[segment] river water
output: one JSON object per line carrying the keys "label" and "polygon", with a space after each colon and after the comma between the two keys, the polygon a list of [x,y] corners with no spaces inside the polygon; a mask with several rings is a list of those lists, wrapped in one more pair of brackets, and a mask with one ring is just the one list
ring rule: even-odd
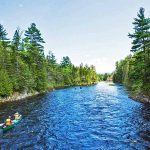
{"label": "river water", "polygon": [[107,83],[102,82],[93,86],[85,86],[80,89],[80,87],[72,87],[70,88],[57,90],[44,95],[25,100],[0,105],[0,119],[1,123],[8,115],[11,115],[17,111],[23,115],[23,118],[19,124],[13,129],[4,134],[0,139],[0,148],[5,150],[10,149],[45,150],[94,150],[142,150],[146,150],[150,149],[150,108],[149,106],[132,100],[128,98],[128,94],[124,87],[119,85],[111,86]]}

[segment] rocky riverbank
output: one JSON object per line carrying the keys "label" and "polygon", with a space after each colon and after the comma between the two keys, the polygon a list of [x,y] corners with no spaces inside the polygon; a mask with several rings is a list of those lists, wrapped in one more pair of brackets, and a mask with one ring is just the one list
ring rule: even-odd
{"label": "rocky riverbank", "polygon": [[28,93],[26,92],[20,93],[16,92],[12,95],[7,97],[0,97],[0,103],[11,102],[24,99],[27,98],[40,94],[39,92]]}
{"label": "rocky riverbank", "polygon": [[[4,97],[0,97],[0,103],[11,102],[25,99],[26,98],[27,98],[38,95],[46,92],[39,92],[35,91],[31,93],[32,92],[28,93],[26,91],[22,93],[16,92],[12,95],[10,96]],[[75,86],[87,86],[96,84],[98,83],[94,83],[92,84],[88,84],[90,85],[85,84],[79,85],[67,85],[59,86],[61,85],[54,87],[49,87],[47,91],[52,91],[56,89],[60,89],[67,88]]]}
{"label": "rocky riverbank", "polygon": [[150,97],[141,93],[137,93],[139,94],[131,94],[130,93],[129,98],[131,98],[137,101],[144,103],[150,103]]}

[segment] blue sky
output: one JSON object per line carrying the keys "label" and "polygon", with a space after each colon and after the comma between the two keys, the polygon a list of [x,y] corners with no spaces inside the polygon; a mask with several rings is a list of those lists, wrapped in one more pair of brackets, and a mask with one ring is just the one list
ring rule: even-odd
{"label": "blue sky", "polygon": [[59,62],[62,57],[68,55],[71,59],[72,63],[78,66],[81,62],[95,65],[97,72],[101,73],[108,72],[112,72],[115,68],[115,62],[123,58],[130,53],[131,41],[127,36],[128,32],[132,32],[132,26],[133,18],[136,17],[138,11],[140,7],[144,7],[146,11],[146,16],[150,17],[150,0],[0,0],[0,23],[4,25],[8,33],[8,37],[11,39],[17,26],[22,30],[26,30],[29,25],[33,22],[35,22],[40,30],[46,43],[45,45],[45,53],[47,54],[49,50],[53,51],[58,61]]}

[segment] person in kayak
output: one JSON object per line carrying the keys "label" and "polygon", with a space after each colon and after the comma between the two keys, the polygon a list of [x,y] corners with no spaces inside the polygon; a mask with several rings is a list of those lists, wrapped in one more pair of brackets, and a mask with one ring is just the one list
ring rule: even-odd
{"label": "person in kayak", "polygon": [[6,119],[5,124],[7,126],[8,126],[12,125],[13,121],[12,123],[11,116],[10,116]]}
{"label": "person in kayak", "polygon": [[15,119],[15,120],[19,120],[21,116],[17,111],[14,115]]}

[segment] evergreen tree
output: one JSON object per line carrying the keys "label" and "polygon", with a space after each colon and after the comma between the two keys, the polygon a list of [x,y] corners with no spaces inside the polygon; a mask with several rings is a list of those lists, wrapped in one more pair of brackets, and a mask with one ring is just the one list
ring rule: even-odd
{"label": "evergreen tree", "polygon": [[36,27],[35,23],[32,23],[30,27],[25,32],[25,40],[24,38],[25,44],[25,49],[27,50],[29,59],[29,64],[30,68],[32,71],[33,76],[35,85],[33,86],[37,87],[35,89],[39,91],[44,90],[46,89],[47,83],[46,63],[44,55],[44,48],[42,44],[45,43],[42,37],[40,32]]}
{"label": "evergreen tree", "polygon": [[11,94],[12,94],[13,90],[12,84],[7,71],[3,69],[0,69],[0,96],[7,96]]}
{"label": "evergreen tree", "polygon": [[63,67],[71,67],[72,64],[70,58],[67,56],[66,56],[62,58],[61,65]]}
{"label": "evergreen tree", "polygon": [[13,86],[14,90],[19,91],[20,89],[20,76],[21,74],[19,61],[20,63],[21,60],[19,51],[23,49],[21,49],[22,47],[22,38],[21,40],[22,31],[21,33],[19,28],[15,31],[11,44],[11,62],[12,64],[11,69],[10,73],[11,72],[10,76],[12,79]]}
{"label": "evergreen tree", "polygon": [[3,25],[0,24],[0,41],[2,41],[7,43],[9,39],[7,37],[8,34],[7,33],[3,26]]}
{"label": "evergreen tree", "polygon": [[41,38],[41,34],[40,32],[37,28],[35,23],[32,23],[30,27],[29,26],[28,30],[25,31],[25,36],[26,38],[24,39],[25,43],[27,43],[27,45],[26,45],[28,50],[32,49],[32,47],[34,47],[38,48],[39,52],[43,55],[44,55],[44,49],[43,51],[44,47],[42,44],[45,43],[42,37]]}
{"label": "evergreen tree", "polygon": [[135,18],[133,23],[134,27],[134,32],[133,34],[129,34],[128,36],[133,39],[132,46],[133,44],[131,51],[136,52],[139,54],[135,54],[134,57],[136,57],[137,61],[135,61],[137,66],[138,66],[137,68],[140,74],[143,81],[144,85],[150,82],[150,49],[150,18],[146,18],[144,14],[144,8],[140,8],[138,15],[137,13],[137,18]]}
{"label": "evergreen tree", "polygon": [[75,67],[73,64],[72,69],[71,76],[73,80],[73,85],[78,85],[80,82],[79,67]]}
{"label": "evergreen tree", "polygon": [[128,35],[130,38],[134,38],[133,39],[132,45],[133,44],[131,51],[135,52],[138,51],[144,51],[145,53],[146,47],[149,43],[150,45],[149,40],[150,31],[149,33],[150,26],[150,19],[145,17],[144,12],[145,11],[144,8],[140,8],[138,15],[137,13],[137,18],[135,18],[133,23],[134,27],[134,33],[132,34],[129,33]]}
{"label": "evergreen tree", "polygon": [[21,36],[23,34],[21,33],[19,27],[15,32],[11,42],[8,41],[7,34],[6,30],[0,24],[0,96],[8,96],[16,92],[21,92],[25,91],[27,92],[42,91],[46,91],[49,87],[49,89],[57,87],[69,86],[74,85],[82,85],[91,84],[97,82],[97,75],[94,66],[90,66],[81,64],[80,67],[77,67],[72,64],[70,59],[68,56],[64,56],[60,64],[58,64],[54,55],[52,52],[49,52],[48,56],[45,58],[43,45],[44,41],[39,30],[37,29],[35,24],[33,22],[30,27],[25,31],[25,37],[23,40]]}
{"label": "evergreen tree", "polygon": [[50,51],[49,52],[47,58],[49,64],[53,65],[52,66],[56,65],[57,60],[56,59],[54,54]]}
{"label": "evergreen tree", "polygon": [[12,46],[14,51],[17,51],[22,50],[22,37],[21,39],[22,33],[18,27],[14,34],[12,41]]}
{"label": "evergreen tree", "polygon": [[105,73],[103,77],[103,81],[107,81],[108,75],[108,73]]}
{"label": "evergreen tree", "polygon": [[7,37],[8,34],[7,33],[3,26],[3,25],[0,24],[0,40],[1,50],[2,56],[1,54],[2,58],[1,62],[2,60],[1,64],[4,69],[7,69],[9,64],[7,63],[8,61],[8,57],[9,53],[8,55],[9,47],[8,49],[9,39]]}

